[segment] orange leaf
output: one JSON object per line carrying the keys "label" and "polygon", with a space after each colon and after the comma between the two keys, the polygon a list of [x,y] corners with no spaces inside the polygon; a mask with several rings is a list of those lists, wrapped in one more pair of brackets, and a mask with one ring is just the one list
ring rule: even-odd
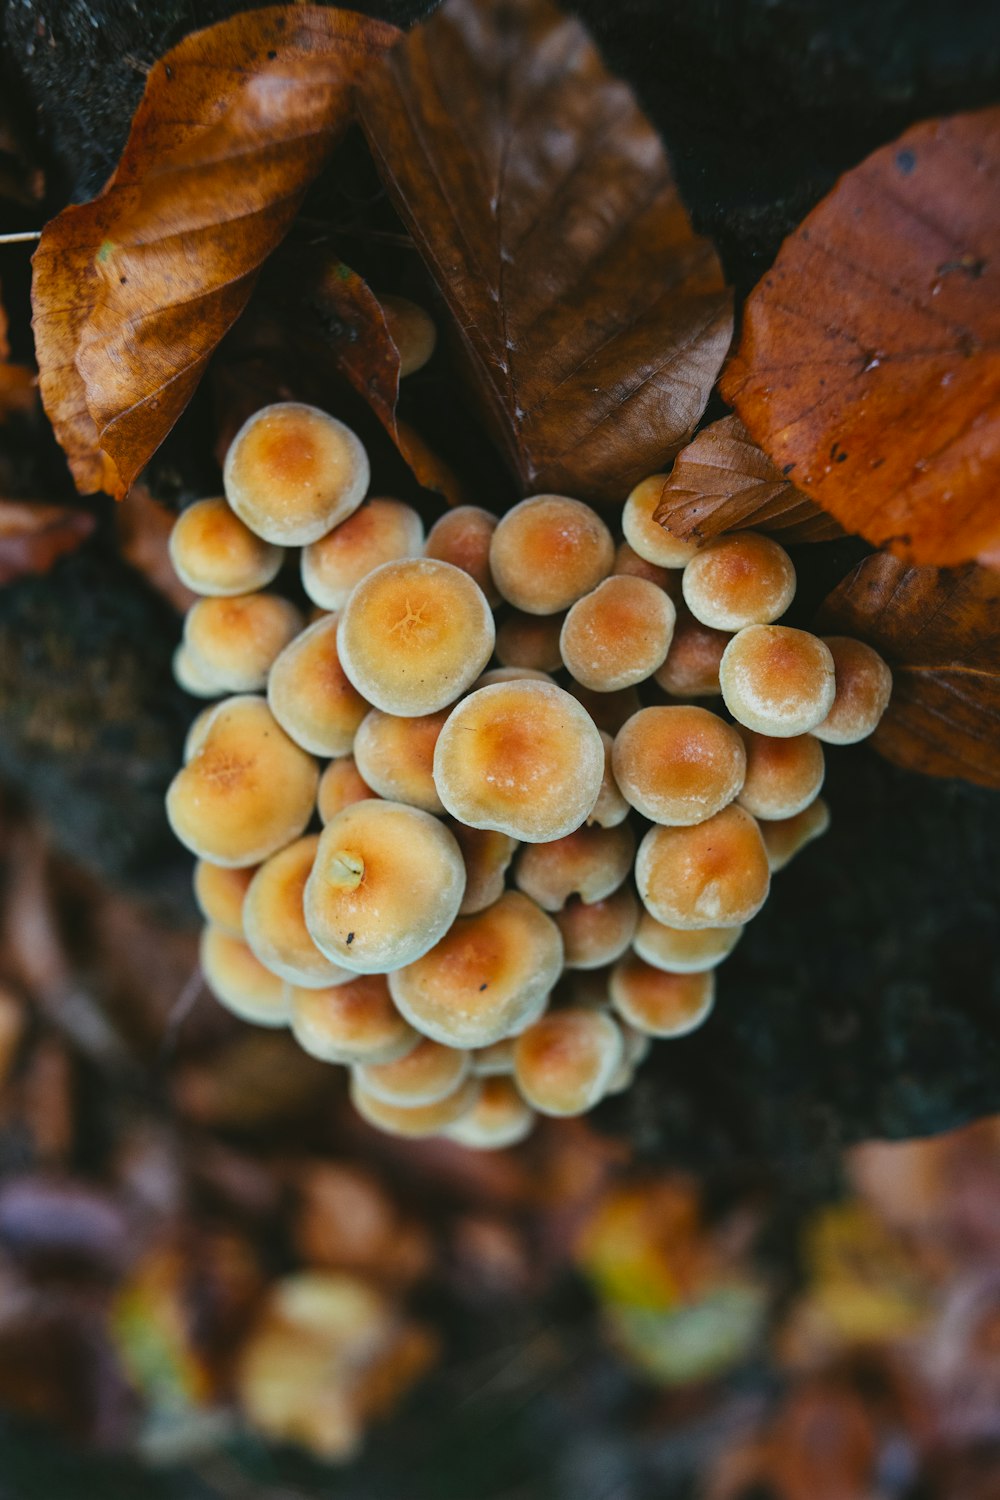
{"label": "orange leaf", "polygon": [[679,454],[665,486],[654,518],[672,534],[684,540],[700,542],[729,531],[751,528],[774,534],[787,544],[831,540],[844,534],[839,524],[800,492],[785,478],[761,449],[751,441],[739,417],[732,414],[703,429]]}
{"label": "orange leaf", "polygon": [[66,209],[46,227],[34,259],[34,322],[43,402],[81,491],[103,489],[122,497],[192,397],[210,354],[246,304],[262,263],[286,233],[305,191],[352,117],[352,88],[370,60],[395,42],[395,28],[346,11],[291,5],[244,13],[188,37],[152,68],[121,161],[106,190],[90,204]]}
{"label": "orange leaf", "polygon": [[555,490],[594,500],[622,501],[633,484],[673,456],[700,419],[731,336],[731,302],[711,243],[693,233],[661,143],[626,86],[608,74],[585,30],[541,0],[450,0],[376,67],[359,91],[359,115],[383,180],[452,314],[460,350],[490,428],[525,491]]}
{"label": "orange leaf", "polygon": [[0,585],[5,585],[25,575],[47,573],[59,558],[76,550],[94,529],[95,519],[90,513],[61,506],[0,500]]}
{"label": "orange leaf", "polygon": [[877,648],[893,668],[894,685],[891,703],[874,737],[875,748],[896,764],[934,776],[957,776],[1000,790],[1000,575],[973,563],[957,570],[914,568],[885,553],[865,558],[825,601],[820,619],[823,630],[857,636]]}
{"label": "orange leaf", "polygon": [[1000,539],[1000,341],[1000,106],[916,126],[849,172],[785,242],[775,264],[749,297],[740,349],[722,377],[723,395],[736,407],[750,434],[794,482],[849,529],[917,563],[952,565],[997,554]]}

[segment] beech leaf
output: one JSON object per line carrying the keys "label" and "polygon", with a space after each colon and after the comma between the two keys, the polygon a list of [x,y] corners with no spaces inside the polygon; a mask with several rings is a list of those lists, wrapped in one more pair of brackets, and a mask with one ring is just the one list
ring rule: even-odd
{"label": "beech leaf", "polygon": [[731,299],[712,245],[692,232],[664,148],[627,87],[607,73],[585,29],[541,0],[450,0],[373,69],[359,90],[359,116],[384,183],[452,314],[460,352],[489,428],[525,492],[552,490],[595,501],[622,500],[636,482],[669,461],[697,425],[731,338]]}
{"label": "beech leaf", "polygon": [[827,632],[855,635],[875,647],[893,667],[894,685],[891,703],[874,737],[875,748],[896,764],[935,776],[956,776],[1000,790],[1000,575],[974,563],[955,570],[913,567],[883,552],[864,559],[824,602],[819,625]]}
{"label": "beech leaf", "polygon": [[918,564],[953,565],[976,559],[995,562],[1000,548],[1000,181],[1000,106],[917,125],[846,174],[783,245],[775,264],[748,298],[740,348],[722,376],[722,394],[736,407],[750,434],[793,481],[848,529]]}
{"label": "beech leaf", "polygon": [[0,587],[26,575],[47,573],[59,558],[76,550],[94,530],[95,518],[87,512],[57,505],[9,501],[0,501]]}
{"label": "beech leaf", "polygon": [[680,453],[666,482],[655,517],[670,533],[684,540],[701,542],[729,531],[751,528],[776,535],[784,543],[820,542],[844,535],[838,523],[795,488],[748,435],[739,417],[732,413],[702,430]]}
{"label": "beech leaf", "polygon": [[395,28],[348,11],[290,4],[244,13],[187,37],[152,68],[119,167],[101,195],[89,204],[68,207],[46,226],[33,260],[34,323],[42,400],[80,490],[124,494],[190,400],[212,351],[246,304],[261,265],[287,231],[307,187],[352,118],[352,89],[368,63],[399,36]]}

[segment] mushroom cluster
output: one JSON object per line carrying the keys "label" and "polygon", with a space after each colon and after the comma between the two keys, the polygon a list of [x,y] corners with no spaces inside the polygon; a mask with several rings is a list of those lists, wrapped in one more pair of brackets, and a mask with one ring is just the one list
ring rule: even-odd
{"label": "mushroom cluster", "polygon": [[[823,745],[856,742],[874,730],[892,691],[889,668],[869,646],[778,624],[796,592],[795,566],[779,543],[753,532],[727,534],[695,549],[653,522],[664,476],[650,476],[625,501],[620,542],[592,507],[562,495],[533,495],[499,518],[471,505],[450,511],[429,529],[410,505],[367,495],[370,468],[362,443],[341,422],[311,406],[286,402],[257,411],[236,435],[225,460],[225,497],[198,501],[177,519],[170,547],[178,575],[203,597],[189,611],[174,671],[188,692],[217,700],[196,718],[166,804],[175,834],[196,856],[195,893],[206,922],[200,954],[205,981],[224,1006],[257,1025],[288,1027],[310,1055],[349,1067],[351,1099],[364,1119],[398,1136],[443,1135],[471,1147],[498,1148],[525,1138],[538,1115],[575,1116],[628,1086],[652,1039],[684,1036],[703,1022],[714,1004],[715,971],[767,898],[771,876],[826,827]],[[292,548],[300,548],[301,606],[271,590]]]}

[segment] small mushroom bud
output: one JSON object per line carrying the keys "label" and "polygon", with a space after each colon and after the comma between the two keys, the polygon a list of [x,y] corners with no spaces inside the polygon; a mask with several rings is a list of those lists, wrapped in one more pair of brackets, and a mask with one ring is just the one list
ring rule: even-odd
{"label": "small mushroom bud", "polygon": [[664,568],[683,568],[697,550],[697,546],[672,535],[667,529],[654,519],[654,513],[659,505],[667,478],[666,474],[654,474],[640,482],[627,497],[622,514],[622,528],[626,541],[637,554],[648,562]]}
{"label": "small mushroom bud", "polygon": [[746,776],[737,802],[758,819],[784,819],[802,811],[818,794],[824,781],[825,765],[822,747],[817,738],[811,734],[776,739],[742,727],[739,731],[746,750],[747,762]]}
{"label": "small mushroom bud", "polygon": [[197,860],[194,874],[194,892],[197,905],[206,922],[220,929],[228,935],[244,940],[243,917],[243,905],[246,892],[258,867],[234,869],[214,865],[205,860]]}
{"label": "small mushroom bud", "polygon": [[563,662],[575,680],[595,692],[617,691],[648,679],[663,663],[670,645],[676,615],[675,606],[664,591],[649,581],[635,577],[610,576],[571,607],[562,626],[560,646]]}
{"label": "small mushroom bud", "polygon": [[304,907],[308,931],[321,951],[336,964],[359,973],[383,973],[413,962],[437,943],[454,921],[464,893],[465,869],[459,848],[450,830],[428,813],[399,803],[374,799],[349,805],[326,824],[320,839],[312,872],[306,886]]}
{"label": "small mushroom bud", "polygon": [[785,613],[794,598],[796,583],[795,569],[787,552],[771,538],[756,532],[746,531],[719,536],[706,543],[691,559],[685,568],[682,583],[683,597],[693,616],[703,624],[721,630],[738,631],[748,626],[769,624]]}
{"label": "small mushroom bud", "polygon": [[321,820],[325,825],[339,812],[351,804],[372,798],[376,795],[364,780],[357,768],[354,757],[349,755],[331,761],[320,777],[317,800],[317,810]]}
{"label": "small mushroom bud", "polygon": [[359,726],[354,743],[354,757],[360,773],[378,796],[421,808],[429,812],[440,813],[444,810],[433,781],[434,753],[438,738],[450,711],[446,708],[432,714],[402,717],[372,709]]}
{"label": "small mushroom bud", "polygon": [[525,1102],[509,1078],[495,1076],[485,1078],[478,1100],[468,1114],[442,1132],[445,1137],[467,1148],[478,1150],[493,1150],[506,1148],[518,1144],[530,1134],[536,1122],[536,1115]]}
{"label": "small mushroom bud", "polygon": [[370,475],[367,454],[359,439],[347,426],[314,407],[292,401],[267,406],[251,416],[235,436],[226,455],[223,478],[226,497],[233,510],[258,537],[283,546],[303,546],[315,541],[358,509],[367,491]]}
{"label": "small mushroom bud", "polygon": [[484,1048],[474,1050],[470,1055],[472,1071],[476,1076],[487,1077],[512,1075],[514,1067],[513,1053],[516,1040],[516,1035],[504,1038]]}
{"label": "small mushroom bud", "polygon": [[172,660],[172,668],[174,679],[180,688],[193,697],[217,699],[224,690],[219,688],[215,677],[194,655],[182,641],[175,650]]}
{"label": "small mushroom bud", "polygon": [[520,850],[514,869],[515,884],[548,912],[558,912],[573,895],[588,903],[602,900],[618,888],[631,872],[635,851],[635,839],[630,826],[623,824],[611,829],[584,825],[558,840],[528,844]]}
{"label": "small mushroom bud", "polygon": [[762,907],[769,891],[769,867],[764,843],[757,822],[739,806],[730,805],[705,821],[691,827],[653,827],[641,842],[636,861],[636,881],[640,898],[650,914],[664,925],[690,929],[740,925],[751,919]]}
{"label": "small mushroom bud", "polygon": [[558,928],[533,902],[518,892],[506,892],[494,905],[470,917],[460,917],[432,950],[390,975],[390,991],[399,1010],[415,1029],[444,1045],[466,1049],[483,1047],[512,1033],[547,997],[562,970],[563,951]]}
{"label": "small mushroom bud", "polygon": [[195,753],[174,778],[167,793],[167,815],[174,833],[193,854],[215,864],[233,868],[256,865],[303,833],[315,805],[318,771],[315,761],[286,735],[261,697],[246,696],[229,699],[216,707]]}
{"label": "small mushroom bud", "polygon": [[814,731],[829,713],[835,698],[834,660],[828,647],[816,636],[801,630],[775,625],[754,625],[740,631],[727,645],[720,666],[720,684],[727,709],[740,724],[759,733],[775,737],[790,737]]}
{"label": "small mushroom bud", "polygon": [[172,527],[168,545],[171,562],[181,582],[196,593],[212,596],[231,596],[248,594],[268,586],[280,571],[284,556],[283,550],[255,535],[232,510],[223,498],[212,498],[195,502],[182,512]]}
{"label": "small mushroom bud", "polygon": [[418,513],[408,505],[392,498],[372,498],[320,538],[302,549],[301,573],[304,590],[311,601],[324,610],[337,611],[342,608],[354,586],[376,568],[387,562],[419,556],[424,540],[423,524]]}
{"label": "small mushroom bud", "polygon": [[249,885],[243,908],[243,922],[246,942],[263,965],[293,985],[308,988],[323,988],[346,982],[353,977],[352,972],[329,961],[313,943],[306,926],[303,906],[305,886],[312,869],[319,841],[318,835],[310,835],[297,840],[268,859],[260,866]]}
{"label": "small mushroom bud", "polygon": [[410,716],[433,713],[452,702],[470,687],[491,656],[495,637],[493,617],[483,592],[469,575],[450,564],[426,557],[384,564],[361,581],[351,593],[341,617],[338,644],[345,671],[357,689],[371,704],[387,713]]}
{"label": "small mushroom bud", "polygon": [[682,973],[671,973],[650,965],[634,954],[620,960],[611,973],[610,994],[614,1009],[636,1030],[648,1036],[663,1038],[681,1037],[694,1030],[707,1018],[714,1004],[714,974],[710,971]]}
{"label": "small mushroom bud", "polygon": [[433,355],[437,339],[436,327],[425,309],[408,299],[394,294],[379,293],[378,298],[388,332],[400,355],[399,375],[401,379],[423,368]]}
{"label": "small mushroom bud", "polygon": [[622,542],[616,550],[613,576],[633,576],[645,579],[655,584],[665,591],[676,606],[681,597],[682,568],[661,567],[640,556],[627,542]]}
{"label": "small mushroom bud", "polygon": [[366,1093],[385,1103],[407,1107],[433,1104],[454,1092],[471,1073],[470,1055],[423,1037],[415,1048],[396,1061],[377,1064],[362,1064],[357,1067],[358,1082]]}
{"label": "small mushroom bud", "polygon": [[586,711],[598,729],[614,736],[626,721],[643,707],[635,686],[608,692],[596,692],[572,680],[567,685],[567,690]]}
{"label": "small mushroom bud", "polygon": [[500,603],[500,595],[493,580],[489,563],[491,541],[498,522],[495,515],[479,507],[467,505],[453,508],[437,520],[431,528],[424,547],[424,555],[450,564],[469,574],[480,588],[493,609]]}
{"label": "small mushroom bud", "polygon": [[684,699],[716,696],[720,694],[719,669],[723,654],[731,638],[730,634],[700,624],[683,605],[679,611],[671,644],[664,663],[654,675],[656,683],[669,695]]}
{"label": "small mushroom bud", "polygon": [[856,743],[873,733],[889,703],[892,690],[892,673],[882,657],[865,643],[849,637],[823,637],[824,643],[830,651],[834,662],[836,688],[833,704],[826,717],[812,731],[823,742],[840,745]]}
{"label": "small mushroom bud", "polygon": [[339,756],[347,754],[352,748],[356,731],[371,707],[355,688],[345,673],[338,650],[338,616],[330,613],[311,625],[293,640],[275,660],[269,676],[267,692],[269,706],[286,733],[305,749],[316,755]]}
{"label": "small mushroom bud", "polygon": [[515,681],[491,685],[473,692],[454,708],[438,739],[434,761],[434,781],[444,807],[460,821],[477,828],[491,828],[527,842],[541,842],[562,837],[581,825],[594,808],[603,779],[604,751],[600,736],[588,714],[560,687],[537,681]]}
{"label": "small mushroom bud", "polygon": [[807,844],[827,831],[830,824],[829,808],[822,798],[818,797],[802,811],[786,819],[761,822],[760,828],[771,871],[780,871]]}
{"label": "small mushroom bud", "polygon": [[526,614],[549,615],[563,610],[592,589],[611,572],[614,560],[614,543],[606,524],[587,504],[564,496],[545,494],[523,500],[502,517],[493,536],[490,552],[490,564],[494,580],[504,599]]}
{"label": "small mushroom bud", "polygon": [[635,809],[653,822],[675,826],[687,826],[703,822],[729,804],[740,792],[744,779],[746,760],[743,744],[736,730],[711,711],[697,706],[673,705],[645,708],[628,720],[615,738],[612,759],[614,775],[621,792]]}
{"label": "small mushroom bud", "polygon": [[464,917],[485,910],[503,895],[506,873],[518,847],[518,841],[507,834],[494,830],[472,828],[455,820],[449,820],[448,824],[459,845],[466,868],[466,888],[459,914]]}
{"label": "small mushroom bud", "polygon": [[561,614],[546,616],[535,616],[514,611],[498,626],[496,640],[496,656],[503,666],[555,672],[561,669],[560,633],[565,616]]}
{"label": "small mushroom bud", "polygon": [[302,1049],[321,1061],[348,1065],[391,1063],[403,1057],[419,1045],[421,1038],[398,1012],[389,994],[387,982],[383,975],[355,975],[346,983],[322,989],[290,988],[291,1030]]}
{"label": "small mushroom bud", "polygon": [[406,1107],[388,1104],[367,1092],[355,1071],[350,1082],[350,1098],[357,1112],[368,1123],[388,1134],[408,1138],[420,1139],[437,1135],[469,1113],[477,1101],[482,1087],[482,1080],[470,1076],[451,1094],[433,1104]]}
{"label": "small mushroom bud", "polygon": [[204,681],[214,683],[216,692],[251,693],[264,687],[272,664],[303,627],[303,618],[294,606],[279,596],[264,592],[228,598],[208,598],[200,600],[189,611],[184,624],[184,646],[199,670]]}
{"label": "small mushroom bud", "polygon": [[547,1014],[518,1037],[514,1051],[516,1085],[524,1099],[542,1114],[562,1117],[583,1114],[597,1104],[604,1095],[622,1060],[623,1042],[620,1028],[606,1012],[585,1007],[567,1007]]}
{"label": "small mushroom bud", "polygon": [[652,1045],[650,1036],[640,1032],[618,1017],[618,1022],[623,1041],[623,1058],[609,1084],[606,1092],[609,1096],[625,1092],[632,1084],[639,1066],[645,1059]]}
{"label": "small mushroom bud", "polygon": [[289,1003],[288,988],[283,980],[261,965],[246,943],[210,925],[203,929],[199,951],[201,972],[207,986],[221,1004],[239,1018],[253,1024],[269,1027],[284,1027],[289,1021]]}
{"label": "small mushroom bud", "polygon": [[625,821],[629,814],[630,808],[615,780],[612,766],[613,741],[612,736],[604,729],[600,733],[605,755],[605,764],[601,786],[596,803],[587,821],[588,826],[595,825],[605,828],[615,827]]}
{"label": "small mushroom bud", "polygon": [[653,967],[680,974],[704,972],[717,966],[733,951],[744,930],[742,926],[693,929],[680,929],[666,926],[644,911],[640,917],[633,941],[633,947],[640,958]]}
{"label": "small mushroom bud", "polygon": [[590,903],[573,898],[554,917],[563,939],[566,967],[572,969],[593,970],[615,962],[626,951],[633,939],[639,917],[639,903],[630,883],[603,899]]}

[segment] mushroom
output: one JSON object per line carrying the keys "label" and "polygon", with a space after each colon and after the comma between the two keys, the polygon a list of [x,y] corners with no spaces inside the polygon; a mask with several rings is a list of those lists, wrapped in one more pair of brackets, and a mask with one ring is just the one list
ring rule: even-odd
{"label": "mushroom", "polygon": [[435,324],[425,309],[407,298],[393,294],[378,293],[378,297],[386,327],[400,357],[399,375],[401,379],[423,368],[433,355],[437,339]]}
{"label": "mushroom", "polygon": [[663,664],[671,642],[676,614],[675,607],[668,595],[654,583],[632,576],[611,576],[570,607],[559,635],[562,660],[576,682],[598,693],[619,690],[646,680]]}
{"label": "mushroom", "polygon": [[675,1038],[688,1034],[702,1024],[714,1005],[714,975],[711,971],[669,972],[647,963],[640,957],[634,954],[620,960],[613,970],[610,981],[610,997],[616,1012],[637,1031],[650,1037]]}
{"label": "mushroom", "polygon": [[725,534],[714,538],[702,546],[685,567],[682,582],[683,597],[693,616],[703,624],[717,629],[737,631],[751,625],[765,625],[777,620],[789,607],[794,597],[796,585],[795,570],[787,551],[771,538],[756,532],[746,531]]}
{"label": "mushroom", "polygon": [[561,614],[546,616],[535,616],[516,611],[509,613],[496,630],[496,656],[503,666],[555,672],[561,669],[560,633],[565,616]]}
{"label": "mushroom", "polygon": [[319,781],[317,800],[317,809],[320,819],[325,824],[344,808],[354,803],[372,798],[376,795],[361,776],[353,756],[347,755],[331,761],[324,770]]}
{"label": "mushroom", "polygon": [[490,550],[490,565],[494,580],[503,598],[525,613],[547,616],[563,610],[592,589],[611,572],[614,560],[614,543],[605,522],[587,505],[575,499],[544,493],[522,501],[502,517],[494,533]]}
{"label": "mushroom", "polygon": [[547,672],[537,669],[522,667],[502,667],[490,668],[480,675],[472,685],[472,691],[477,690],[481,687],[489,686],[499,682],[522,681],[539,681],[554,683],[554,678]]}
{"label": "mushroom", "polygon": [[366,1091],[355,1071],[350,1082],[350,1097],[355,1108],[365,1121],[386,1133],[402,1137],[419,1139],[437,1135],[471,1111],[478,1099],[482,1086],[482,1080],[470,1076],[452,1093],[432,1104],[407,1107],[389,1104]]}
{"label": "mushroom", "polygon": [[636,954],[651,966],[675,973],[699,973],[715,967],[733,951],[744,930],[742,925],[693,929],[680,929],[665,925],[643,910],[632,941]]}
{"label": "mushroom", "polygon": [[572,680],[567,685],[567,690],[586,711],[598,729],[614,736],[625,722],[641,709],[642,704],[635,686],[607,692],[596,692]]}
{"label": "mushroom", "polygon": [[612,760],[614,743],[611,735],[606,730],[599,730],[605,756],[605,763],[601,786],[597,800],[587,820],[588,825],[596,825],[606,828],[616,827],[628,817],[630,810],[629,804],[621,792],[614,777]]}
{"label": "mushroom", "polygon": [[548,912],[558,912],[574,894],[587,903],[600,901],[618,888],[631,872],[635,851],[635,839],[630,826],[623,824],[609,829],[584,825],[557,840],[527,844],[519,852],[514,869],[514,883]]}
{"label": "mushroom", "polygon": [[411,506],[392,498],[372,498],[320,538],[302,549],[301,574],[304,590],[311,601],[325,611],[341,610],[354,586],[377,567],[387,562],[418,556],[423,548],[424,530],[420,516]]}
{"label": "mushroom", "polygon": [[216,865],[201,859],[196,862],[194,876],[194,891],[196,903],[204,919],[230,936],[244,939],[243,905],[246,892],[255,874],[256,866],[234,869]]}
{"label": "mushroom", "polygon": [[864,642],[849,637],[827,636],[822,639],[833,657],[835,673],[835,696],[832,706],[824,719],[812,731],[823,742],[840,745],[856,743],[874,732],[889,703],[893,682],[890,668],[878,653]]}
{"label": "mushroom", "polygon": [[682,568],[697,551],[697,545],[674,536],[662,525],[654,519],[654,514],[659,505],[667,479],[666,474],[654,474],[641,481],[627,497],[622,514],[622,529],[626,541],[638,556],[657,566],[670,569]]}
{"label": "mushroom", "polygon": [[664,925],[689,929],[740,925],[751,919],[763,906],[769,890],[769,866],[760,828],[750,814],[733,804],[701,823],[686,827],[655,826],[646,835],[639,846],[635,870],[638,893],[646,909]]}
{"label": "mushroom", "polygon": [[830,824],[830,814],[828,806],[822,798],[818,797],[800,812],[786,819],[761,822],[760,828],[770,868],[774,872],[781,870],[805,845],[826,832]]}
{"label": "mushroom", "polygon": [[514,1051],[516,1085],[524,1099],[540,1113],[551,1116],[571,1116],[585,1113],[603,1097],[622,1060],[624,1050],[621,1030],[605,1011],[584,1007],[572,1006],[548,1013],[518,1037]]}
{"label": "mushroom", "polygon": [[682,567],[663,567],[649,561],[638,554],[626,540],[616,548],[613,576],[633,576],[645,579],[657,585],[667,593],[676,606],[681,597]]}
{"label": "mushroom", "polygon": [[482,1048],[474,1050],[470,1054],[472,1072],[477,1076],[487,1077],[512,1075],[514,1066],[513,1053],[517,1035],[512,1035]]}
{"label": "mushroom", "polygon": [[258,869],[249,885],[243,907],[243,925],[246,942],[263,965],[293,985],[308,988],[324,988],[345,982],[353,977],[352,973],[327,959],[312,941],[306,926],[303,906],[305,886],[312,869],[319,842],[319,835],[309,835],[295,841],[266,860]]}
{"label": "mushroom", "polygon": [[438,814],[444,811],[434,783],[433,772],[434,752],[441,731],[450,711],[446,708],[430,714],[402,717],[373,708],[360,723],[354,742],[354,758],[360,774],[378,796],[415,806]]}
{"label": "mushroom", "polygon": [[421,1038],[398,1012],[389,994],[387,982],[384,975],[354,975],[345,983],[322,989],[308,989],[294,986],[290,988],[291,1029],[300,1046],[312,1056],[324,1062],[347,1064],[379,1064],[397,1061],[420,1044]]}
{"label": "mushroom", "polygon": [[593,810],[603,779],[604,749],[598,731],[586,711],[563,689],[541,681],[513,681],[487,686],[472,693],[454,708],[438,738],[434,760],[434,781],[443,805],[453,816],[472,827],[494,829],[526,842],[542,842],[562,837],[580,825]]}
{"label": "mushroom", "polygon": [[205,983],[216,998],[225,1008],[241,1019],[257,1025],[276,1028],[285,1026],[289,1019],[289,1003],[288,988],[284,981],[263,966],[244,942],[209,924],[203,929],[199,949],[200,967]]}
{"label": "mushroom", "polygon": [[196,501],[180,514],[174,524],[168,542],[169,556],[180,581],[195,593],[213,596],[243,595],[268,587],[280,570],[284,556],[283,549],[256,536],[233,511],[223,497]]}
{"label": "mushroom", "polygon": [[255,534],[270,542],[285,546],[304,546],[317,540],[358,508],[367,492],[370,475],[367,453],[357,436],[340,421],[312,406],[293,401],[269,405],[249,417],[235,436],[226,455],[223,477],[225,494],[230,506]]}
{"label": "mushroom", "polygon": [[727,709],[739,723],[762,734],[777,737],[791,737],[814,731],[826,717],[834,703],[836,685],[833,655],[821,639],[809,632],[776,625],[752,625],[736,634],[726,647],[720,665],[720,685]]}
{"label": "mushroom", "polygon": [[509,1078],[493,1075],[484,1079],[478,1099],[470,1111],[457,1122],[445,1128],[442,1133],[447,1138],[467,1148],[479,1150],[494,1150],[510,1147],[521,1142],[531,1133],[537,1118]]}
{"label": "mushroom", "polygon": [[699,824],[732,802],[743,786],[746,762],[743,744],[736,730],[711,711],[697,706],[672,705],[644,708],[625,723],[615,738],[612,756],[614,777],[623,795],[635,809],[655,823],[676,826]]}
{"label": "mushroom", "polygon": [[468,1053],[451,1048],[423,1036],[415,1047],[398,1060],[374,1064],[359,1064],[356,1069],[357,1080],[367,1094],[385,1103],[407,1107],[433,1104],[453,1093],[470,1074],[471,1067]]}
{"label": "mushroom", "polygon": [[507,834],[495,830],[472,828],[456,820],[449,820],[448,824],[459,845],[466,868],[466,887],[459,914],[463,916],[474,914],[493,904],[503,893],[506,872],[518,847],[518,841]]}
{"label": "mushroom", "polygon": [[175,650],[172,659],[172,670],[175,681],[180,688],[191,696],[203,698],[218,698],[225,689],[220,689],[214,676],[194,655],[182,641]]}
{"label": "mushroom", "polygon": [[492,537],[498,523],[496,516],[482,508],[464,504],[447,511],[432,525],[423,549],[425,556],[452,564],[470,575],[480,588],[493,609],[500,603],[500,596],[490,571],[489,558]]}
{"label": "mushroom", "polygon": [[623,1055],[619,1066],[608,1085],[606,1092],[609,1096],[625,1092],[632,1085],[639,1065],[644,1061],[650,1050],[652,1045],[650,1036],[635,1029],[619,1016],[617,1018],[623,1041]]}
{"label": "mushroom", "polygon": [[492,655],[495,633],[492,614],[483,592],[469,575],[453,565],[428,557],[383,564],[360,582],[351,593],[341,617],[338,643],[344,670],[359,692],[372,704],[387,713],[408,716],[432,713],[454,701],[473,683]]}
{"label": "mushroom", "polygon": [[679,610],[671,644],[664,662],[654,675],[655,682],[669,695],[685,699],[720,695],[719,668],[723,654],[731,638],[731,634],[700,624],[683,603]]}
{"label": "mushroom", "polygon": [[785,819],[801,811],[818,795],[823,783],[825,770],[823,749],[818,739],[811,734],[781,738],[760,734],[741,726],[739,731],[745,747],[747,760],[746,777],[738,798],[738,803],[758,819]]}
{"label": "mushroom", "polygon": [[344,670],[339,651],[339,616],[330,613],[312,624],[285,647],[273,664],[267,684],[268,702],[275,717],[289,736],[314,755],[341,756],[351,751],[356,733],[370,706],[352,684]]}
{"label": "mushroom", "polygon": [[215,692],[254,692],[264,687],[273,662],[304,626],[302,616],[294,606],[279,596],[265,592],[239,596],[201,599],[188,611],[184,626],[184,646],[206,684],[213,683]]}
{"label": "mushroom", "polygon": [[632,942],[639,917],[639,903],[630,882],[603,899],[589,903],[573,898],[554,917],[563,939],[565,965],[572,969],[593,970],[614,962],[622,955]]}
{"label": "mushroom", "polygon": [[217,701],[202,708],[190,725],[185,738],[182,754],[182,761],[185,765],[198,750],[206,737],[209,725],[217,708],[223,706],[221,702]]}

